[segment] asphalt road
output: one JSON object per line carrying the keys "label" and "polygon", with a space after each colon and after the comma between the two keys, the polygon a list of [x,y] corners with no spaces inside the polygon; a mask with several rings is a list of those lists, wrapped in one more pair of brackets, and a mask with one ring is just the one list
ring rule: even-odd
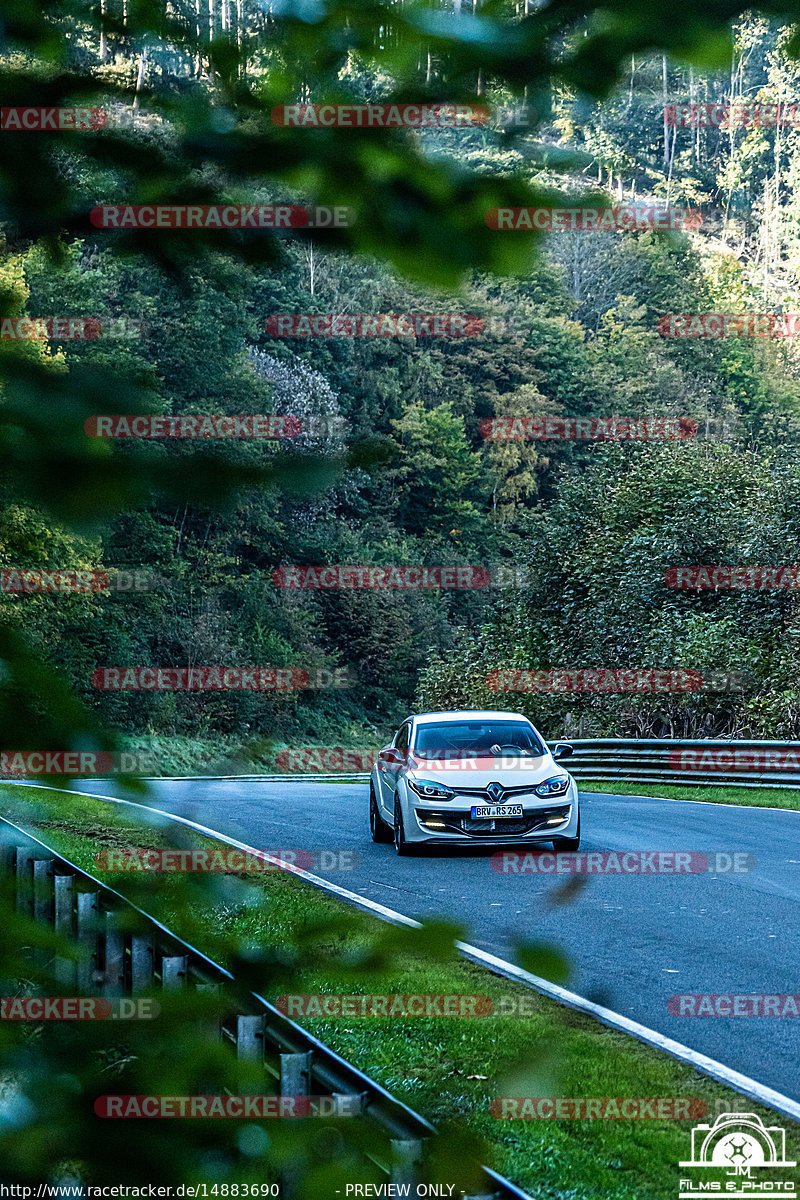
{"label": "asphalt road", "polygon": [[[745,873],[592,875],[568,902],[554,903],[568,876],[502,874],[492,869],[492,850],[474,847],[400,859],[391,846],[372,844],[368,829],[366,784],[313,782],[160,781],[152,785],[155,806],[190,818],[261,849],[356,851],[360,860],[356,870],[329,869],[315,858],[314,872],[356,893],[420,920],[446,917],[463,927],[463,939],[513,962],[518,941],[546,942],[563,950],[573,965],[566,987],[716,1059],[800,1101],[800,1017],[678,1017],[667,1011],[668,998],[677,993],[799,993],[800,981],[800,812],[582,793],[582,851],[674,851],[753,855],[756,865]],[[85,783],[82,790],[112,794],[112,784]]]}

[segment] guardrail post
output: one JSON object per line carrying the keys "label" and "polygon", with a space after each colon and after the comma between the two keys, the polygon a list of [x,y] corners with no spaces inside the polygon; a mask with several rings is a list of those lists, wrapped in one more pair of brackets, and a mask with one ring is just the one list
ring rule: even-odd
{"label": "guardrail post", "polygon": [[0,876],[4,878],[13,877],[14,873],[15,853],[15,847],[5,842],[0,844]]}
{"label": "guardrail post", "polygon": [[113,911],[105,911],[105,920],[103,991],[104,995],[114,997],[122,996],[124,991],[124,935],[115,927],[118,923],[117,914]]}
{"label": "guardrail post", "polygon": [[98,907],[98,893],[89,892],[77,894],[77,939],[80,944],[81,952],[77,970],[77,981],[79,989],[87,995],[93,994],[96,984],[98,961],[98,931],[97,927]]}
{"label": "guardrail post", "polygon": [[51,889],[54,866],[52,859],[38,859],[33,861],[34,901],[34,919],[38,922],[51,924],[54,918],[53,907],[53,898]]}
{"label": "guardrail post", "polygon": [[[34,919],[38,924],[52,925],[54,920],[54,911],[52,885],[52,881],[54,866],[52,859],[36,859],[33,863],[33,913]],[[36,947],[34,954],[34,961],[41,966],[48,961],[49,953],[44,948]]]}
{"label": "guardrail post", "polygon": [[[70,875],[54,875],[54,888],[55,932],[71,942],[74,936],[74,893],[73,888],[74,878]],[[73,986],[76,981],[77,964],[74,959],[58,955],[54,961],[54,973],[56,981],[67,986]]]}
{"label": "guardrail post", "polygon": [[152,987],[154,968],[154,958],[153,939],[150,935],[134,935],[131,940],[131,995],[136,995]]}
{"label": "guardrail post", "polygon": [[221,1006],[219,1002],[222,998],[221,984],[203,982],[195,984],[195,991],[200,994],[214,997],[218,1001],[214,1006],[214,1017],[208,1021],[203,1020],[203,1027],[218,1040],[223,1037],[222,1018]]}
{"label": "guardrail post", "polygon": [[[310,1095],[311,1083],[311,1068],[313,1051],[292,1053],[280,1053],[280,1095],[286,1097],[306,1097]],[[282,1196],[290,1200],[299,1194],[300,1189],[299,1185],[301,1175],[300,1166],[296,1161],[285,1167],[281,1176]]]}
{"label": "guardrail post", "polygon": [[257,1015],[236,1015],[236,1040],[237,1058],[241,1060],[264,1062],[265,1023],[264,1014]]}
{"label": "guardrail post", "polygon": [[417,1183],[419,1176],[419,1169],[422,1161],[423,1143],[421,1139],[392,1139],[391,1144],[394,1155],[391,1176],[391,1183],[413,1186]]}
{"label": "guardrail post", "polygon": [[19,914],[33,918],[33,889],[32,885],[33,875],[33,864],[34,853],[29,847],[17,846],[15,868],[16,874],[17,900],[16,907]]}
{"label": "guardrail post", "polygon": [[164,956],[161,961],[161,973],[162,987],[164,991],[178,991],[185,987],[188,969],[188,956]]}
{"label": "guardrail post", "polygon": [[280,1075],[281,1096],[310,1096],[311,1063],[313,1051],[295,1053],[281,1053],[280,1057],[281,1077]]}

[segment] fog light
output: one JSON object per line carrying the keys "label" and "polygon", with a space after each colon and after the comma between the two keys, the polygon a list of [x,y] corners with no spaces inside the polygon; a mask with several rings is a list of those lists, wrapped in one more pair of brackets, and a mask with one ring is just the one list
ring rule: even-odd
{"label": "fog light", "polygon": [[434,829],[445,829],[445,822],[438,818],[420,814],[421,823],[427,828]]}

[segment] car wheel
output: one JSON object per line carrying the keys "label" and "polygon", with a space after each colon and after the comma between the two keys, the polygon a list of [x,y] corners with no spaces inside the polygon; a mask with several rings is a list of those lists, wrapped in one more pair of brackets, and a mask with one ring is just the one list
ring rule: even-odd
{"label": "car wheel", "polygon": [[373,842],[387,844],[393,842],[393,832],[380,815],[377,804],[372,785],[370,785],[369,808],[369,817],[371,836]]}
{"label": "car wheel", "polygon": [[576,834],[576,836],[571,838],[557,838],[553,839],[553,847],[556,852],[567,852],[578,851],[580,844],[580,814],[579,812]]}
{"label": "car wheel", "polygon": [[410,844],[406,841],[400,804],[397,798],[395,798],[393,840],[396,853],[400,856],[409,856],[413,853],[413,849]]}

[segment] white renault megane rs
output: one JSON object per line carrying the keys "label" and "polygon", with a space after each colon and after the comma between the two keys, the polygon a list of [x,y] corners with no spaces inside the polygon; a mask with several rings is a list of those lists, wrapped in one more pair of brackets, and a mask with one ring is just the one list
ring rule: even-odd
{"label": "white renault megane rs", "polygon": [[560,742],[550,751],[540,734],[523,714],[497,711],[456,711],[416,715],[406,719],[390,745],[380,751],[371,773],[369,806],[372,841],[393,842],[397,853],[404,856],[425,843],[475,843],[491,845],[552,841],[557,851],[576,851],[580,843],[580,816],[576,781],[557,762],[573,753],[572,746]]}

